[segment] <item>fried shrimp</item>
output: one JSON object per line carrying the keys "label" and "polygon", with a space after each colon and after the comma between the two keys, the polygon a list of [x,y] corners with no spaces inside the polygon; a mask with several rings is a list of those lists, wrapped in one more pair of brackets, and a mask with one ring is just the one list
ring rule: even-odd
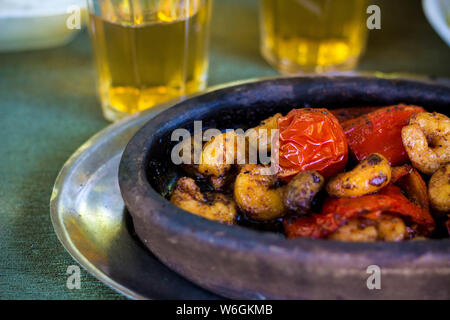
{"label": "fried shrimp", "polygon": [[438,137],[440,136],[433,138],[434,151],[441,162],[441,164],[444,163],[450,162],[450,134],[447,134],[449,135]]}
{"label": "fried shrimp", "polygon": [[329,239],[340,241],[365,242],[373,242],[378,240],[385,241],[401,241],[407,237],[407,229],[405,224],[401,218],[396,217],[386,214],[382,214],[378,220],[370,220],[357,218],[349,220],[346,224],[342,226],[335,232],[329,236]]}
{"label": "fried shrimp", "polygon": [[413,115],[409,121],[409,125],[402,128],[401,134],[404,147],[414,167],[425,174],[432,175],[443,164],[450,161],[450,119],[445,115],[437,113],[419,113]]}
{"label": "fried shrimp", "polygon": [[428,190],[429,196],[430,201],[433,208],[439,211],[446,212],[450,212],[450,163],[448,163],[437,171],[433,174],[429,182]]}
{"label": "fried shrimp", "polygon": [[234,130],[211,138],[203,147],[201,158],[201,162],[198,168],[200,173],[206,176],[212,176],[219,177],[224,175],[230,169],[235,157],[235,150],[236,142],[229,139],[235,140],[236,136]]}
{"label": "fried shrimp", "polygon": [[315,196],[322,188],[324,184],[324,178],[318,173],[314,171],[303,171],[296,175],[288,184],[285,191],[284,198],[284,205],[290,210],[295,212],[299,214],[306,214],[310,211],[311,204]]}
{"label": "fried shrimp", "polygon": [[[181,148],[179,155],[183,160],[181,166],[186,173],[190,176],[198,178],[204,178],[204,176],[199,172],[198,168],[198,164],[195,164],[195,151],[197,147],[201,150],[202,146],[201,142],[196,141],[193,136],[189,139],[186,139],[181,142]],[[190,150],[190,154],[186,155],[184,153],[185,147],[187,151]],[[187,156],[187,158],[183,157]]]}
{"label": "fried shrimp", "polygon": [[383,213],[378,221],[377,227],[378,235],[378,239],[385,241],[400,241],[406,238],[408,234],[406,226],[404,222],[401,218],[392,216]]}
{"label": "fried shrimp", "polygon": [[255,131],[256,136],[249,136],[250,146],[257,148],[261,145],[266,145],[267,151],[271,151],[272,144],[271,137],[271,130],[278,129],[278,121],[282,116],[282,114],[278,113],[273,116],[261,122],[259,126],[253,128]]}
{"label": "fried shrimp", "polygon": [[372,242],[376,241],[378,237],[378,233],[376,227],[373,225],[366,225],[358,219],[352,219],[338,229],[334,233],[329,236],[329,239],[340,241],[363,242]]}
{"label": "fried shrimp", "polygon": [[426,174],[431,175],[439,168],[440,164],[440,160],[438,156],[434,150],[430,148],[425,134],[417,124],[409,125],[402,128],[402,138],[405,149],[414,167],[420,171]]}
{"label": "fried shrimp", "polygon": [[242,167],[242,168],[236,179],[234,187],[234,197],[238,206],[249,218],[260,221],[265,221],[275,219],[284,215],[285,209],[283,202],[283,197],[284,187],[277,187],[277,177],[274,175],[267,175],[262,171],[268,168],[261,165],[254,165],[250,164]]}
{"label": "fried shrimp", "polygon": [[436,136],[438,137],[447,136],[450,134],[450,119],[446,116],[442,114],[436,112],[430,113],[425,112],[423,113],[417,113],[411,116],[409,123],[410,125],[417,124],[423,131],[427,137],[432,138]]}
{"label": "fried shrimp", "polygon": [[329,194],[336,197],[351,197],[360,196],[378,191],[390,183],[392,172],[391,167],[387,159],[380,154],[375,153],[372,154],[358,165],[351,171],[339,174],[331,179],[327,184],[326,189]]}
{"label": "fried shrimp", "polygon": [[230,131],[214,137],[203,146],[201,157],[201,162],[198,166],[198,172],[203,176],[208,177],[214,189],[219,190],[230,180],[228,175],[233,165],[237,162],[245,162],[245,137],[236,133],[235,131]]}
{"label": "fried shrimp", "polygon": [[227,224],[234,224],[237,216],[237,210],[236,205],[232,198],[224,194],[218,193],[201,193],[200,189],[196,184],[194,180],[190,178],[184,177],[179,179],[170,200],[174,204],[182,209],[205,218]]}
{"label": "fried shrimp", "polygon": [[195,168],[199,175],[203,176],[208,178],[215,190],[221,190],[233,177],[228,174],[235,165],[243,165],[248,163],[249,152],[249,148],[255,148],[256,151],[260,145],[266,146],[268,152],[271,152],[271,129],[278,129],[278,119],[283,115],[277,114],[261,122],[259,126],[255,127],[253,133],[249,135],[241,134],[233,130],[221,134],[213,137],[203,146],[200,164]]}

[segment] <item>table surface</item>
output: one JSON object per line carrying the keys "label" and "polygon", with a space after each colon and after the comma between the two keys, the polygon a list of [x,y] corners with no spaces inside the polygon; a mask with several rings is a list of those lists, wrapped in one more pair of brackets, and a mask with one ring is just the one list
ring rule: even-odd
{"label": "table surface", "polygon": [[[0,299],[120,299],[124,298],[83,270],[81,276],[81,290],[70,290],[66,288],[67,267],[75,263],[59,242],[54,234],[49,214],[49,201],[54,181],[60,169],[69,156],[88,138],[109,124],[102,116],[95,89],[95,73],[89,39],[86,30],[78,35],[72,43],[62,48],[30,52],[12,53],[0,53],[0,127],[2,131],[0,157]],[[382,14],[382,29],[370,33],[367,51],[357,70],[391,72],[401,72],[450,77],[449,48],[434,32],[426,20],[418,0],[370,1],[381,6]],[[211,34],[209,84],[213,85],[236,80],[277,74],[259,55],[257,7],[257,0],[221,0],[214,3]]]}

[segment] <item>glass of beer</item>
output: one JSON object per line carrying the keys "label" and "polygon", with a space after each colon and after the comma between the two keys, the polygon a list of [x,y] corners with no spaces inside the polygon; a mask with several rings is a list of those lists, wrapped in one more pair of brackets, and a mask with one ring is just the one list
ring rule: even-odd
{"label": "glass of beer", "polygon": [[115,121],[135,112],[150,108],[156,104],[204,89],[207,81],[208,59],[208,43],[211,0],[88,0],[89,22],[89,29],[98,72],[97,86],[104,115],[108,120]]}
{"label": "glass of beer", "polygon": [[367,1],[363,0],[260,0],[260,16],[261,52],[265,59],[279,71],[283,73],[296,73],[303,72],[307,73],[351,70],[356,66],[359,58],[365,47],[367,35],[366,19]]}

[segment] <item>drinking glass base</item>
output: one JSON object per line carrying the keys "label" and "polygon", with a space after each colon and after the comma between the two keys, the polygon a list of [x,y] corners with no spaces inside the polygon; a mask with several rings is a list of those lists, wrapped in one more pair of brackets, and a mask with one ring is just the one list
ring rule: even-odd
{"label": "drinking glass base", "polygon": [[356,68],[360,57],[351,57],[341,64],[321,66],[317,65],[300,65],[288,60],[279,58],[274,55],[267,47],[261,46],[261,53],[265,60],[275,69],[282,74],[290,75],[295,74],[300,74],[323,73],[339,71],[350,71]]}

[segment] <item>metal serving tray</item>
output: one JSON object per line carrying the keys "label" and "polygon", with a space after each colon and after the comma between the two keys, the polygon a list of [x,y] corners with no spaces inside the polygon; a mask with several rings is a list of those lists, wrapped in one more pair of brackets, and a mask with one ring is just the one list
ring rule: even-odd
{"label": "metal serving tray", "polygon": [[[94,276],[115,290],[132,299],[220,299],[220,297],[204,290],[180,276],[161,263],[139,240],[134,233],[131,217],[125,209],[118,185],[118,166],[125,147],[135,132],[154,116],[174,105],[177,101],[172,101],[139,113],[109,126],[95,135],[81,146],[68,160],[61,170],[56,180],[50,202],[50,213],[55,232],[63,246],[76,261]],[[389,75],[376,73],[371,76],[394,78],[400,77],[424,80],[431,80],[422,76],[406,75]],[[244,80],[214,87],[206,91],[211,91],[235,85],[262,80],[262,79]],[[449,83],[448,79],[432,79],[436,82]],[[356,75],[350,72],[349,76]]]}
{"label": "metal serving tray", "polygon": [[175,103],[167,103],[145,111],[114,124],[101,131],[86,142],[71,156],[62,169],[56,180],[50,203],[51,219],[57,236],[70,255],[90,273],[110,287],[130,298],[137,299],[217,299],[218,297],[191,283],[172,271],[156,259],[140,242],[134,235],[131,218],[125,209],[118,185],[118,167],[123,150],[136,131],[147,121],[160,112],[172,106]]}

